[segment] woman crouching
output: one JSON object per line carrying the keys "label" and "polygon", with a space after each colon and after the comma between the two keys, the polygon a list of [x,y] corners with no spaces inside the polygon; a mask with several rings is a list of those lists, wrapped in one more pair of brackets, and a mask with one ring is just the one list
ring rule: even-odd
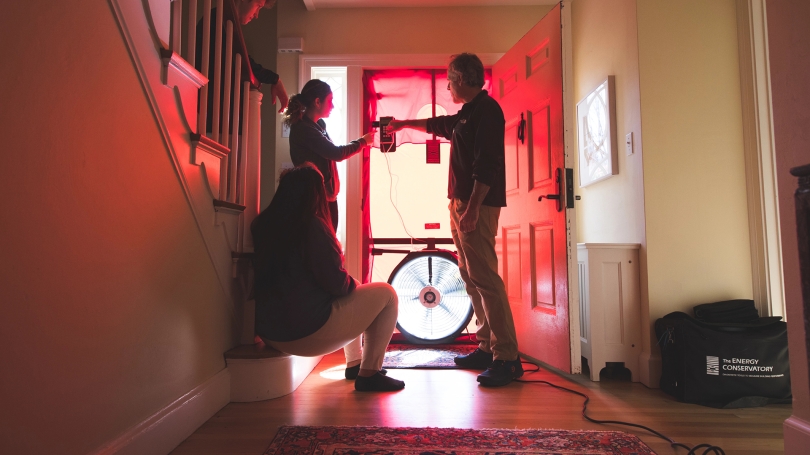
{"label": "woman crouching", "polygon": [[394,289],[386,283],[372,283],[361,285],[345,271],[342,253],[331,224],[322,175],[313,165],[306,163],[283,174],[272,202],[251,224],[255,250],[256,331],[268,345],[288,354],[310,357],[332,353],[364,333],[364,340],[360,368],[355,384],[357,391],[392,391],[404,388],[404,382],[386,376],[381,370],[386,349],[396,324],[398,309],[398,300]]}

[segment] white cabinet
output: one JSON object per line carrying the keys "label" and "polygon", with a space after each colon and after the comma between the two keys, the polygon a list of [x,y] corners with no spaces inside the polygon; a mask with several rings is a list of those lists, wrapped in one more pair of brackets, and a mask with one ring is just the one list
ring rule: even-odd
{"label": "white cabinet", "polygon": [[641,351],[641,332],[639,270],[639,244],[607,244],[583,243],[578,245],[578,259],[580,290],[580,327],[582,356],[588,360],[591,380],[598,381],[600,370],[605,367],[607,362],[622,362],[631,372],[633,382],[639,382],[639,355]]}

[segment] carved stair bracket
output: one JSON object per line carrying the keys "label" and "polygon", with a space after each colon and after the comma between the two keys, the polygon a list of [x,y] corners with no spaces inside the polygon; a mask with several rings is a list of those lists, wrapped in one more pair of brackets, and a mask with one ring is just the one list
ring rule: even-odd
{"label": "carved stair bracket", "polygon": [[220,183],[226,181],[226,177],[222,175],[226,168],[223,163],[230,153],[230,149],[218,143],[207,137],[193,132],[190,136],[192,146],[190,156],[192,164],[202,166],[205,179],[213,199],[226,199],[223,193],[228,189]]}
{"label": "carved stair bracket", "polygon": [[161,79],[164,85],[175,88],[179,92],[180,102],[187,125],[189,125],[192,131],[196,128],[198,115],[197,108],[197,97],[200,88],[208,83],[208,79],[178,54],[168,49],[161,49],[162,70]]}
{"label": "carved stair bracket", "polygon": [[231,252],[241,252],[243,243],[242,236],[242,232],[243,214],[246,206],[244,206],[226,201],[214,199],[213,203],[215,214],[215,224],[221,228],[225,239],[229,247]]}

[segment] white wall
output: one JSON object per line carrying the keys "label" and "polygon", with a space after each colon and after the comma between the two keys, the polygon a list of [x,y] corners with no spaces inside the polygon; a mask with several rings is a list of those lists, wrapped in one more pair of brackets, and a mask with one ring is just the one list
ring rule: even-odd
{"label": "white wall", "polygon": [[0,224],[0,300],[3,310],[0,320],[0,343],[4,351],[0,375],[0,452],[18,454],[89,454],[224,369],[223,352],[233,345],[231,308],[216,275],[108,2],[56,2],[36,0],[4,4],[0,22],[0,133],[3,139],[0,191],[5,200]]}

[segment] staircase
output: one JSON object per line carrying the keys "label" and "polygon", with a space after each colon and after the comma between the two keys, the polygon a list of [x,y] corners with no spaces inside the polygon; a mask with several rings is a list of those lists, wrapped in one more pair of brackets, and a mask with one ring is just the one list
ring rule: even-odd
{"label": "staircase", "polygon": [[[117,19],[144,90],[171,156],[178,178],[196,220],[198,231],[189,235],[201,235],[222,288],[231,300],[231,323],[235,335],[234,348],[225,353],[227,375],[230,379],[230,401],[255,401],[278,397],[293,392],[321,359],[290,356],[254,343],[251,256],[253,248],[249,225],[259,212],[261,92],[252,72],[233,0],[189,0],[147,0],[137,1],[109,0]],[[200,19],[204,24],[214,20],[213,34],[203,27],[203,36],[197,37],[197,24]],[[195,63],[197,45],[202,48],[202,60]],[[209,99],[213,99],[212,108],[206,108]],[[210,47],[211,40],[222,45]]]}

